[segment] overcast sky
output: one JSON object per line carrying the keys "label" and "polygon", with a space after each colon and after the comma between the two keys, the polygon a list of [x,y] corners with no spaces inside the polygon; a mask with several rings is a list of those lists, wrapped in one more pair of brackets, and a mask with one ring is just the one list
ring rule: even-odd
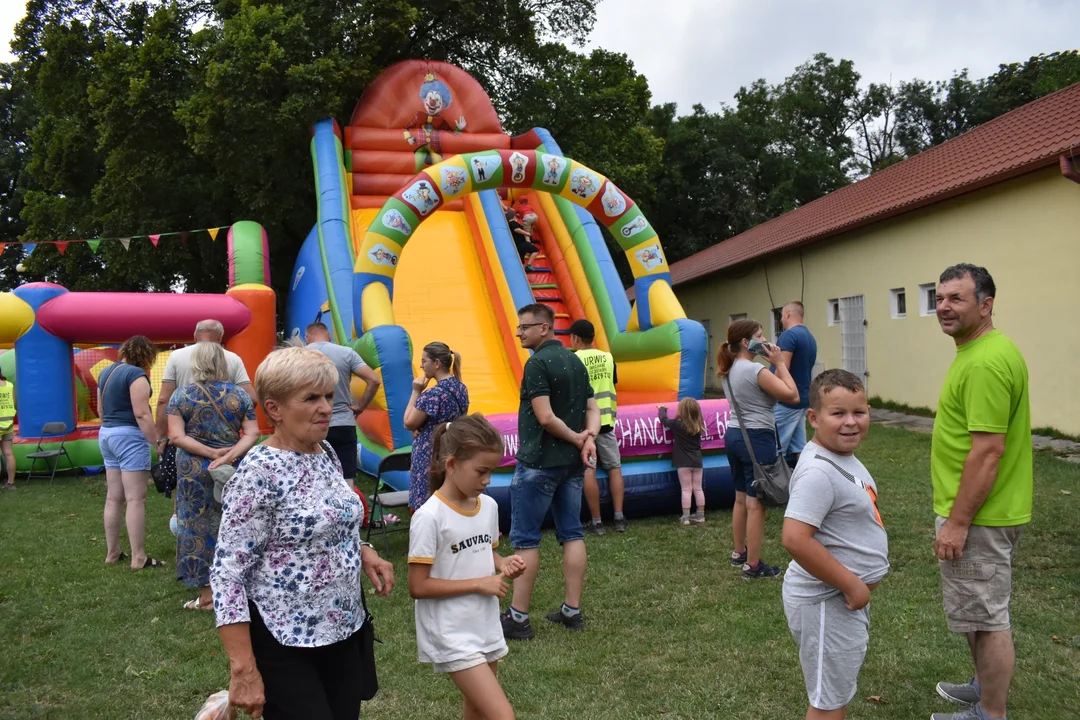
{"label": "overcast sky", "polygon": [[[1024,60],[1037,53],[1077,48],[1080,4],[1077,0],[911,0],[884,2],[866,0],[602,0],[590,46],[626,53],[649,81],[655,102],[678,102],[684,114],[697,102],[714,111],[721,102],[731,102],[736,89],[762,76],[775,84],[818,51],[853,60],[864,82],[896,82],[913,78],[944,79],[966,66],[975,78],[989,75],[1001,63]],[[13,28],[24,12],[23,0],[0,0],[0,44],[4,59],[10,59],[9,46]]]}

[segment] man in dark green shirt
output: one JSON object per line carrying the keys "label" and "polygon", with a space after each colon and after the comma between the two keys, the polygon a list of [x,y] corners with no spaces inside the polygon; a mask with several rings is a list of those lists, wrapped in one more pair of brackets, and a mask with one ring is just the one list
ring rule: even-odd
{"label": "man in dark green shirt", "polygon": [[583,363],[554,337],[554,313],[546,305],[534,304],[520,308],[517,335],[523,347],[535,351],[523,369],[518,420],[519,453],[511,490],[511,545],[526,562],[526,571],[515,580],[510,608],[501,616],[505,638],[528,639],[534,636],[528,614],[539,565],[540,528],[549,509],[553,515],[557,539],[563,547],[565,595],[563,606],[546,616],[572,630],[584,630],[584,619],[580,611],[580,600],[587,560],[581,517],[582,490],[585,465],[595,467],[596,450],[594,440],[600,429],[600,411],[593,397],[589,374]]}

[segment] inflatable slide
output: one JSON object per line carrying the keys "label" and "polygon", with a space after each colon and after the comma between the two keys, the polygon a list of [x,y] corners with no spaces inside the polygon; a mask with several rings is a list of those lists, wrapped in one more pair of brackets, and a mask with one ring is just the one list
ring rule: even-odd
{"label": "inflatable slide", "polygon": [[[618,436],[623,457],[628,510],[663,512],[678,506],[678,484],[669,459],[671,440],[657,420],[656,406],[703,393],[707,341],[703,326],[687,318],[671,289],[668,265],[658,236],[633,200],[600,173],[562,155],[554,138],[540,127],[514,138],[504,133],[492,103],[479,84],[461,69],[440,62],[408,61],[392,66],[369,86],[344,129],[329,119],[314,125],[311,143],[319,217],[297,258],[287,300],[285,335],[300,336],[311,321],[326,322],[338,343],[351,345],[384,381],[374,402],[358,421],[362,468],[374,475],[385,454],[409,450],[413,437],[401,423],[424,344],[440,340],[462,355],[463,379],[470,391],[471,411],[484,413],[504,434],[506,454],[488,492],[505,502],[517,444],[516,420],[521,372],[528,355],[515,338],[516,308],[535,302],[547,303],[556,314],[556,337],[569,345],[568,326],[583,317],[595,324],[597,346],[612,353],[618,366]],[[727,413],[726,401],[703,401],[707,423],[705,480],[710,504],[730,504],[733,497],[722,447]],[[505,220],[503,199],[526,198],[539,217],[537,233],[542,256],[525,272]],[[601,230],[601,224],[617,241],[633,270],[636,304],[630,304]],[[398,490],[408,486],[406,474],[383,478]]]}

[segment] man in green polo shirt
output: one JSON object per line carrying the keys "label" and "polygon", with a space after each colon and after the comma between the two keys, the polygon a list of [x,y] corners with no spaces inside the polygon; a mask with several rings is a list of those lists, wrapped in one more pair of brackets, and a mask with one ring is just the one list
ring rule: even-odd
{"label": "man in green polo shirt", "polygon": [[540,528],[550,508],[554,522],[556,538],[563,547],[564,604],[546,617],[570,630],[582,631],[586,625],[579,608],[587,560],[581,517],[584,467],[595,467],[596,449],[594,440],[600,429],[600,411],[593,397],[588,370],[580,360],[554,337],[554,314],[547,305],[533,304],[520,308],[517,335],[523,348],[534,350],[523,369],[518,416],[519,451],[511,489],[511,545],[526,563],[526,571],[515,580],[510,606],[502,617],[503,635],[509,639],[529,639],[534,636],[528,614],[539,565]]}
{"label": "man in green polo shirt", "polygon": [[955,340],[957,352],[942,389],[933,432],[931,465],[937,532],[935,548],[940,564],[945,612],[949,630],[966,634],[975,667],[975,676],[966,683],[938,683],[937,692],[946,699],[969,706],[958,713],[935,713],[931,720],[992,720],[1006,717],[1006,706],[1015,660],[1009,609],[1012,586],[1012,558],[1021,528],[1031,520],[1033,492],[1033,464],[1027,366],[1016,345],[993,327],[992,316],[996,287],[986,268],[961,263],[942,272],[936,294],[936,311],[941,329]]}

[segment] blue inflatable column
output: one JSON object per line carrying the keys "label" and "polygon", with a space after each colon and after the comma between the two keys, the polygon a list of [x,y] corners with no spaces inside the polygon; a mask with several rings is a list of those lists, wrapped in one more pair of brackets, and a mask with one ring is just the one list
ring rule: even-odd
{"label": "blue inflatable column", "polygon": [[[76,400],[72,346],[69,342],[53,336],[42,328],[36,320],[33,327],[15,342],[19,424],[19,436],[24,437],[40,437],[45,423],[62,421],[70,433],[76,428]],[[41,307],[54,298],[68,292],[67,288],[51,283],[33,283],[14,288],[13,293],[31,307],[37,316]]]}

